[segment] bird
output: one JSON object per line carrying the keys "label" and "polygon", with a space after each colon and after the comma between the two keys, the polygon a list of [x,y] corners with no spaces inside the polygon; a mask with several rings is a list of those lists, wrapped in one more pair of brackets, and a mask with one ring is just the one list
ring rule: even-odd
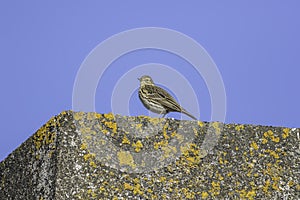
{"label": "bird", "polygon": [[182,107],[179,104],[167,91],[160,87],[155,85],[151,77],[147,75],[143,75],[143,76],[137,79],[140,81],[140,85],[138,93],[139,98],[145,107],[149,110],[155,113],[159,114],[163,114],[162,118],[163,117],[170,112],[179,112],[184,114],[195,120],[197,120],[197,118],[195,117],[187,111]]}

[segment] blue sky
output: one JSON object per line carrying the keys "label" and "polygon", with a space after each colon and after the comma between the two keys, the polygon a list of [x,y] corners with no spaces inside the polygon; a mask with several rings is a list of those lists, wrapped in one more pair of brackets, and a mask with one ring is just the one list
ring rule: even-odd
{"label": "blue sky", "polygon": [[[0,161],[9,154],[53,116],[64,110],[72,110],[72,95],[74,83],[80,66],[94,48],[109,37],[127,30],[146,27],[159,27],[177,31],[193,39],[203,47],[214,61],[221,75],[226,92],[227,102],[225,123],[238,123],[293,127],[300,127],[300,101],[299,84],[300,61],[299,57],[300,47],[300,14],[299,10],[300,2],[295,0],[285,1],[274,0],[236,1],[190,1],[186,3],[173,3],[173,1],[153,1],[149,2],[135,1],[112,1],[105,3],[98,1],[55,1],[47,2],[29,1],[23,2],[1,1],[0,6],[0,64],[1,68],[0,79],[2,113],[1,120]],[[111,102],[112,91],[123,75],[138,66],[148,63],[159,63],[173,68],[187,80],[194,90],[199,102],[200,120],[211,121],[211,100],[205,81],[187,61],[169,52],[153,49],[145,49],[128,53],[115,60],[106,70],[98,84],[95,96],[96,112],[104,113],[112,111]],[[138,99],[136,90],[139,84],[136,79],[136,89],[128,92],[132,94],[127,101],[130,115],[144,115],[148,114]],[[171,85],[172,75],[165,73],[159,74],[167,77],[163,87]],[[155,75],[158,68],[148,66],[146,70]],[[154,81],[162,82],[160,77],[153,77]],[[184,99],[180,92],[175,94],[180,99]],[[179,114],[171,114],[167,116],[178,118]],[[190,112],[195,113],[194,107],[191,107]],[[99,59],[106,57],[105,52]],[[181,91],[186,91],[184,85],[181,89]],[[184,104],[184,108],[191,106]]]}

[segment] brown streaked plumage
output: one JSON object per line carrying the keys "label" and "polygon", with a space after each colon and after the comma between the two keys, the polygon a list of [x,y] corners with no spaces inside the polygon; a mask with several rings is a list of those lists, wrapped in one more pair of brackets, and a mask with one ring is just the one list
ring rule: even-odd
{"label": "brown streaked plumage", "polygon": [[162,88],[155,85],[151,77],[146,75],[145,75],[138,79],[140,80],[139,97],[145,107],[154,113],[163,114],[163,117],[170,112],[180,112],[185,114],[195,120],[197,120],[197,118],[196,118],[179,105],[176,101],[167,91]]}

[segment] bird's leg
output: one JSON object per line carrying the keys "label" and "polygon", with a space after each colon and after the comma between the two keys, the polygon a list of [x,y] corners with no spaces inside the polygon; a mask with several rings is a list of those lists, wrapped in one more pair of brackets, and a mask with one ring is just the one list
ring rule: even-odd
{"label": "bird's leg", "polygon": [[168,112],[162,113],[164,112],[160,113],[163,114],[162,117],[163,119],[165,117]]}
{"label": "bird's leg", "polygon": [[163,111],[159,114],[163,116],[160,118],[164,118],[167,113],[164,113]]}

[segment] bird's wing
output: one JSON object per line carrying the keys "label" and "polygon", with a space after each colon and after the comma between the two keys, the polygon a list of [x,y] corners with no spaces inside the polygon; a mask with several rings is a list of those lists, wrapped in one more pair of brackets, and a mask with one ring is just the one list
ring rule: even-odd
{"label": "bird's wing", "polygon": [[156,101],[163,106],[168,110],[171,111],[175,111],[179,112],[183,109],[181,107],[171,95],[165,90],[164,89],[157,86],[147,85],[146,88],[147,89],[149,98],[150,98]]}

